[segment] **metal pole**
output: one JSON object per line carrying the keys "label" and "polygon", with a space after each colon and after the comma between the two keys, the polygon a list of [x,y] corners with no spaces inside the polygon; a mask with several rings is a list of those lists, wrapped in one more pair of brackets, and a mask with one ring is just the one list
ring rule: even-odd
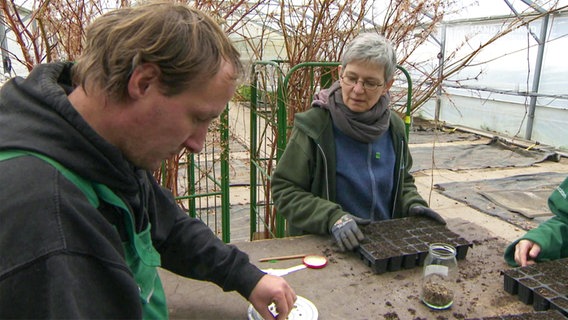
{"label": "metal pole", "polygon": [[231,243],[230,236],[230,188],[229,165],[230,152],[229,149],[229,105],[228,103],[225,109],[221,116],[221,142],[222,147],[221,162],[221,210],[222,217],[221,221],[222,227],[222,241],[226,243]]}
{"label": "metal pole", "polygon": [[250,222],[249,239],[253,240],[254,233],[257,227],[257,161],[258,157],[256,153],[257,143],[257,87],[258,83],[257,78],[256,67],[254,62],[251,69],[250,100],[250,173]]}
{"label": "metal pole", "polygon": [[2,12],[0,12],[0,45],[2,58],[3,72],[5,74],[10,74],[12,70],[11,65],[11,61],[8,55],[8,49],[6,35],[6,30],[4,16]]}
{"label": "metal pole", "polygon": [[397,68],[402,71],[405,76],[407,80],[407,87],[408,85],[407,93],[406,110],[404,119],[405,125],[405,132],[407,140],[409,139],[409,135],[411,122],[412,100],[412,81],[411,77],[409,73],[405,68],[400,65],[397,65]]}
{"label": "metal pole", "polygon": [[549,16],[548,14],[544,16],[543,22],[541,28],[540,36],[538,38],[534,37],[538,43],[538,51],[537,58],[531,91],[530,92],[530,100],[525,139],[531,140],[532,135],[535,112],[537,100],[537,92],[538,94],[542,68],[544,52],[546,40],[546,36],[548,31]]}
{"label": "metal pole", "polygon": [[435,116],[434,118],[437,123],[440,119],[441,103],[442,93],[442,89],[444,69],[445,53],[446,33],[447,25],[443,23],[441,31],[441,39],[438,43],[440,47],[440,51],[438,54],[438,59],[439,63],[438,68],[438,85],[436,91],[436,97]]}
{"label": "metal pole", "polygon": [[[529,32],[538,43],[538,50],[537,57],[533,79],[532,87],[529,93],[530,97],[529,108],[527,119],[527,124],[525,136],[525,139],[531,140],[533,128],[536,105],[539,88],[545,46],[546,40],[546,35],[548,31],[549,13],[543,16],[543,22],[541,28],[540,36],[533,35],[529,28]],[[545,9],[541,7],[533,1],[529,0],[520,0],[525,4],[541,14],[548,13]],[[518,16],[518,13],[513,6],[508,0],[504,0],[514,14]]]}

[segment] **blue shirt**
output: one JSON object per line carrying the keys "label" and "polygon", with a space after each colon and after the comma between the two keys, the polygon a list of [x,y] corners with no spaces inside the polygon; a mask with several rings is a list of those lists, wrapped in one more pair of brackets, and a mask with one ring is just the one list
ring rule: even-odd
{"label": "blue shirt", "polygon": [[337,202],[346,211],[356,216],[374,221],[391,219],[394,179],[395,158],[390,129],[373,142],[365,143],[353,139],[334,127],[336,150]]}

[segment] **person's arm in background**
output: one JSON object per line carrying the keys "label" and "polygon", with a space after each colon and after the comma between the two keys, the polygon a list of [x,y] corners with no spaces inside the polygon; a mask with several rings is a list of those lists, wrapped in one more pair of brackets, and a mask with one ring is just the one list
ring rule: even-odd
{"label": "person's arm in background", "polygon": [[537,228],[530,230],[522,237],[516,240],[507,247],[504,256],[507,263],[512,266],[523,266],[531,264],[535,262],[553,260],[568,257],[568,200],[566,199],[568,187],[568,178],[559,186],[558,186],[548,199],[548,205],[551,211],[555,216],[540,224]]}
{"label": "person's arm in background", "polygon": [[553,260],[566,257],[568,256],[568,225],[566,221],[556,216],[540,224],[537,228],[530,230],[523,236],[512,243],[506,248],[505,255],[505,259],[508,264],[512,266],[524,266],[532,264],[536,262]]}

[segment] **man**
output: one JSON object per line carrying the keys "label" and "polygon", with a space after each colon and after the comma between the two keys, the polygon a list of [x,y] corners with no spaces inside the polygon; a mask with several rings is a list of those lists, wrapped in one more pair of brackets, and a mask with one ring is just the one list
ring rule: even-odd
{"label": "man", "polygon": [[264,318],[274,318],[267,307],[274,302],[280,319],[286,319],[297,296],[284,279],[265,274],[249,262],[247,254],[221,242],[202,221],[190,218],[176,205],[173,196],[157,184],[150,173],[164,160],[186,148],[193,153],[201,151],[209,123],[220,115],[235,91],[237,74],[242,71],[238,53],[223,32],[209,16],[183,5],[168,3],[152,3],[136,7],[119,9],[101,16],[87,30],[83,53],[76,63],[54,63],[37,66],[26,79],[16,78],[5,84],[0,92],[0,215],[0,318],[168,318],[164,294],[156,269],[158,265],[183,276],[214,282],[226,291],[235,290],[248,299]]}
{"label": "man", "polygon": [[508,264],[515,267],[531,265],[538,262],[554,260],[568,257],[568,203],[567,199],[568,189],[568,177],[549,195],[548,204],[549,208],[554,215],[553,217],[543,222],[536,228],[530,230],[524,235],[510,244],[506,249],[504,257]]}

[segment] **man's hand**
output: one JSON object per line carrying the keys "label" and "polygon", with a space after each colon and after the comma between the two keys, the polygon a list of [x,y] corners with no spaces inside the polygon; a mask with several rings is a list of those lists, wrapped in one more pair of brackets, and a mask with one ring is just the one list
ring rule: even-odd
{"label": "man's hand", "polygon": [[[293,308],[297,297],[294,291],[282,277],[278,277],[267,274],[261,278],[251,293],[249,300],[257,312],[265,319],[277,319],[282,320],[286,319]],[[278,314],[275,318],[269,310],[268,306],[274,303]]]}
{"label": "man's hand", "polygon": [[409,216],[423,216],[434,220],[442,224],[446,225],[446,222],[438,213],[431,209],[427,207],[421,206],[416,206],[409,209]]}
{"label": "man's hand", "polygon": [[332,227],[331,232],[341,251],[349,250],[353,250],[359,246],[359,242],[363,240],[364,236],[360,229],[359,230],[358,224],[366,224],[370,223],[370,220],[363,219],[347,214],[336,221]]}
{"label": "man's hand", "polygon": [[515,247],[515,251],[514,258],[517,264],[522,267],[529,265],[535,264],[535,261],[541,251],[541,247],[537,244],[529,240],[523,239],[518,242]]}

